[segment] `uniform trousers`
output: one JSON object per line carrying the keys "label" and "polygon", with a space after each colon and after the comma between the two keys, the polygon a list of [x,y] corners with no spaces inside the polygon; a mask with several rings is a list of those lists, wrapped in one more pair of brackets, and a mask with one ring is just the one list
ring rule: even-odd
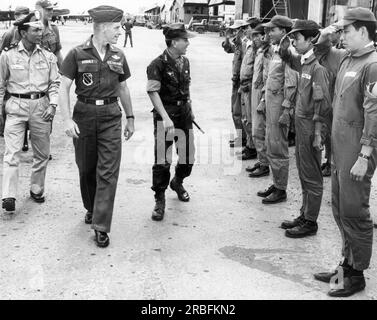
{"label": "uniform trousers", "polygon": [[307,119],[296,116],[295,118],[296,132],[296,162],[301,184],[303,201],[302,202],[302,212],[304,213],[305,219],[313,222],[317,221],[320,211],[323,193],[323,178],[321,168],[321,160],[322,152],[314,149],[313,145],[315,130],[315,122],[311,119]]}
{"label": "uniform trousers", "polygon": [[252,91],[251,86],[252,88],[251,84],[248,92],[241,92],[241,105],[242,121],[243,129],[246,134],[246,145],[248,148],[255,149],[255,148],[252,136],[252,114],[251,99]]}
{"label": "uniform trousers", "polygon": [[262,94],[260,89],[253,88],[252,95],[252,136],[258,156],[258,161],[264,166],[268,166],[269,164],[267,156],[266,137],[266,115],[261,113],[257,113],[257,108],[260,102]]}
{"label": "uniform trousers", "polygon": [[42,115],[49,105],[49,101],[47,97],[36,100],[18,98],[11,96],[5,105],[6,119],[4,134],[5,148],[3,170],[3,183],[2,187],[3,193],[3,198],[16,198],[19,175],[20,154],[22,150],[24,139],[26,125],[29,123],[32,151],[33,149],[33,161],[31,177],[31,191],[36,194],[43,194],[45,190],[45,181],[46,173],[50,152],[50,133],[51,123],[42,119]]}
{"label": "uniform trousers", "polygon": [[98,231],[110,233],[115,198],[120,168],[122,147],[122,125],[121,121],[122,113],[118,102],[113,103],[108,105],[98,106],[77,101],[74,110],[73,119],[77,124],[80,131],[79,138],[73,140],[75,149],[76,164],[79,170],[81,195],[83,203],[86,210],[93,213],[93,219],[92,228]]}
{"label": "uniform trousers", "polygon": [[284,97],[282,92],[274,93],[267,89],[266,96],[266,135],[267,153],[269,164],[270,164],[273,176],[273,182],[275,187],[281,190],[286,190],[288,185],[289,163],[289,154],[288,137],[289,127],[284,126],[280,126],[279,121],[284,109],[282,105]]}
{"label": "uniform trousers", "polygon": [[161,117],[156,113],[154,113],[153,124],[154,122],[154,164],[152,170],[153,177],[152,180],[153,181],[152,190],[156,192],[164,192],[168,187],[170,180],[170,169],[172,162],[172,153],[173,143],[175,143],[176,150],[178,157],[178,162],[175,168],[175,176],[180,183],[182,183],[184,179],[190,176],[192,171],[195,160],[195,151],[194,136],[192,124],[192,119],[190,114],[180,113],[175,114],[169,114],[175,126],[175,132],[174,137],[166,133],[164,129]]}

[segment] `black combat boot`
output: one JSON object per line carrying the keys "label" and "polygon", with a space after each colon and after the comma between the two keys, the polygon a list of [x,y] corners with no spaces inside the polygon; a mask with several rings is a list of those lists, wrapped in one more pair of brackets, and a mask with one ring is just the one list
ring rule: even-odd
{"label": "black combat boot", "polygon": [[152,220],[157,221],[162,221],[164,217],[165,211],[165,203],[166,205],[165,196],[165,192],[156,192],[155,195],[155,206],[152,215]]}
{"label": "black combat boot", "polygon": [[257,158],[257,153],[256,149],[248,148],[250,147],[245,147],[245,151],[244,152],[239,158],[239,160],[245,161],[248,160],[252,160]]}
{"label": "black combat boot", "polygon": [[331,297],[341,298],[342,297],[349,297],[359,292],[364,290],[366,286],[365,278],[362,271],[351,269],[351,271],[344,277],[342,285],[340,288],[333,289],[328,292],[328,295]]}
{"label": "black combat boot", "polygon": [[281,224],[281,228],[286,230],[291,229],[292,229],[298,226],[305,220],[304,215],[305,214],[301,214],[300,216],[296,218],[292,221],[285,221]]}
{"label": "black combat boot", "polygon": [[323,164],[321,168],[323,177],[330,177],[331,175],[331,164],[327,162]]}
{"label": "black combat boot", "polygon": [[259,162],[258,162],[253,166],[248,166],[245,170],[247,171],[245,172],[251,173],[260,168],[261,167],[261,163]]}
{"label": "black combat boot", "polygon": [[286,234],[285,232],[286,237],[293,238],[302,238],[310,236],[316,235],[318,230],[318,226],[316,222],[309,221],[304,218],[296,227],[286,230]]}
{"label": "black combat boot", "polygon": [[183,182],[180,178],[179,180],[176,176],[171,180],[170,184],[170,188],[177,193],[178,199],[183,202],[188,202],[190,201],[190,197],[188,193],[185,189],[182,184]]}
{"label": "black combat boot", "polygon": [[265,198],[269,196],[274,192],[277,190],[275,186],[273,185],[272,184],[269,188],[264,191],[261,191],[257,193],[257,196],[260,197]]}
{"label": "black combat boot", "polygon": [[275,187],[275,189],[272,193],[262,200],[262,203],[265,204],[275,204],[283,202],[287,200],[287,194],[285,190],[282,190]]}
{"label": "black combat boot", "polygon": [[14,198],[6,198],[2,200],[2,208],[5,209],[6,212],[14,212],[15,210],[15,203],[16,199]]}
{"label": "black combat boot", "polygon": [[259,178],[267,176],[269,176],[270,172],[269,166],[260,165],[259,168],[258,168],[249,174],[249,177],[252,178]]}
{"label": "black combat boot", "polygon": [[352,269],[351,266],[348,265],[348,261],[345,259],[343,263],[340,263],[338,267],[335,271],[331,272],[323,272],[314,274],[314,278],[319,281],[327,283],[330,283],[332,278],[333,279],[336,275],[337,276],[339,268],[342,268],[343,272],[343,276],[346,277],[351,270]]}

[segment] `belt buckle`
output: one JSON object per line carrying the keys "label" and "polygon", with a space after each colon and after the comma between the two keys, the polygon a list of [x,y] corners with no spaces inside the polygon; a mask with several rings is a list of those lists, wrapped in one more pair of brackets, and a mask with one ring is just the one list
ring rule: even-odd
{"label": "belt buckle", "polygon": [[30,96],[31,99],[33,100],[37,99],[38,94],[32,93]]}
{"label": "belt buckle", "polygon": [[103,106],[104,104],[104,100],[96,100],[96,103],[94,103],[98,106]]}

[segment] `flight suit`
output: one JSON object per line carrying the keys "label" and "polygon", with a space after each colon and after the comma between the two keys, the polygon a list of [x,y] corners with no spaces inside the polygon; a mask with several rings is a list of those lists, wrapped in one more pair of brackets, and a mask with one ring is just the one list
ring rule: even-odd
{"label": "flight suit", "polygon": [[238,41],[234,40],[234,43],[227,42],[223,42],[223,48],[226,53],[234,53],[232,64],[232,85],[231,108],[232,116],[234,124],[236,130],[242,132],[242,140],[245,140],[246,134],[243,127],[242,120],[241,95],[239,92],[240,86],[240,73],[242,61],[246,50],[245,46],[246,46],[245,42],[241,40]]}
{"label": "flight suit", "polygon": [[256,112],[262,96],[262,90],[267,80],[268,72],[268,66],[270,62],[271,56],[271,45],[265,45],[264,47],[259,49],[256,55],[254,65],[252,85],[252,136],[254,144],[258,154],[258,159],[262,166],[268,166],[269,164],[267,155],[266,138],[266,117],[265,113]]}
{"label": "flight suit", "polygon": [[33,153],[33,161],[31,179],[31,190],[34,194],[43,195],[45,187],[45,179],[50,151],[50,131],[51,123],[42,119],[42,115],[50,103],[58,105],[58,90],[60,82],[57,65],[57,60],[54,54],[37,44],[30,57],[22,42],[22,41],[11,46],[9,50],[3,52],[0,58],[0,105],[4,103],[5,90],[11,95],[4,107],[7,116],[4,133],[5,145],[3,175],[3,199],[10,198],[16,198],[17,192],[19,173],[20,154],[22,149],[26,124],[29,123]]}
{"label": "flight suit", "polygon": [[254,143],[252,137],[252,109],[251,105],[252,87],[252,83],[255,55],[256,53],[251,41],[250,40],[247,44],[246,52],[243,58],[240,71],[240,80],[241,102],[241,109],[243,129],[246,134],[246,146],[251,149],[255,149]]}
{"label": "flight suit", "polygon": [[357,270],[366,270],[369,266],[372,253],[373,235],[373,224],[370,216],[369,205],[371,186],[371,180],[375,172],[377,160],[377,152],[375,148],[368,163],[367,174],[362,182],[357,182],[351,179],[350,172],[356,161],[363,145],[377,147],[377,98],[367,91],[367,85],[377,82],[377,55],[373,43],[352,53],[340,49],[332,48],[329,40],[321,43],[317,43],[315,53],[323,65],[336,75],[335,94],[333,104],[332,147],[332,205],[334,217],[341,233],[343,248],[342,253],[352,267]]}
{"label": "flight suit", "polygon": [[77,124],[80,131],[79,138],[73,140],[75,149],[76,161],[79,170],[81,194],[84,206],[88,212],[93,212],[93,221],[92,228],[98,231],[109,233],[110,231],[121,159],[122,141],[122,112],[118,101],[120,93],[120,83],[127,80],[130,76],[129,68],[123,51],[113,46],[108,46],[104,60],[101,59],[93,45],[91,37],[85,43],[71,50],[65,58],[60,71],[63,76],[75,81],[78,100],[75,105],[73,113],[73,119]]}
{"label": "flight suit", "polygon": [[190,99],[190,66],[189,61],[186,57],[182,56],[176,60],[173,59],[167,49],[161,55],[150,63],[147,69],[148,84],[147,85],[147,92],[158,92],[164,107],[170,118],[173,121],[176,132],[174,137],[169,136],[164,130],[161,117],[157,111],[153,109],[154,137],[154,164],[152,169],[153,175],[153,181],[152,190],[158,193],[163,192],[167,189],[170,179],[170,168],[172,161],[172,147],[174,139],[178,156],[178,162],[175,169],[175,176],[180,183],[191,174],[195,159],[195,150],[193,128],[193,118]]}
{"label": "flight suit", "polygon": [[317,222],[321,206],[323,193],[323,178],[321,166],[322,156],[322,152],[313,148],[313,144],[315,133],[315,126],[316,122],[322,122],[322,142],[328,136],[331,129],[331,108],[332,98],[331,94],[332,74],[321,65],[312,51],[312,54],[304,60],[301,55],[297,56],[290,55],[290,66],[300,73],[295,113],[296,139],[296,162],[301,184],[303,198],[301,211],[304,215],[305,219],[313,222]]}
{"label": "flight suit", "polygon": [[265,89],[266,117],[266,134],[267,154],[273,177],[273,182],[275,187],[280,190],[286,190],[288,185],[289,163],[289,154],[288,137],[289,127],[281,127],[279,120],[285,108],[292,110],[295,104],[298,80],[298,73],[290,68],[287,64],[283,62],[278,52],[278,48],[274,48],[269,68]]}

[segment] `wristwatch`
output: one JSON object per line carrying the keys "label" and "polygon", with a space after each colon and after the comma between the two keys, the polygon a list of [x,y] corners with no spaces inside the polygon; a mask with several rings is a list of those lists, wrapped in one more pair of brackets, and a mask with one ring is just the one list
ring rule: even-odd
{"label": "wristwatch", "polygon": [[362,153],[359,153],[358,156],[363,159],[370,160],[371,157]]}
{"label": "wristwatch", "polygon": [[56,109],[57,108],[57,104],[50,104],[50,106]]}
{"label": "wristwatch", "polygon": [[129,116],[127,116],[126,119],[135,119],[135,116],[133,115]]}

